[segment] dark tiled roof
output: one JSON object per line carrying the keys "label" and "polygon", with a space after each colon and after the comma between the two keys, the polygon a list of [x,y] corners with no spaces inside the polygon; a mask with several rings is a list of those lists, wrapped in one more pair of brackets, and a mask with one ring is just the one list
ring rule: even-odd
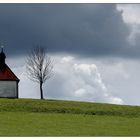
{"label": "dark tiled roof", "polygon": [[12,81],[19,81],[19,80],[16,75],[12,72],[10,68],[5,64],[5,68],[1,70],[0,68],[0,80],[6,80],[9,81],[7,80]]}

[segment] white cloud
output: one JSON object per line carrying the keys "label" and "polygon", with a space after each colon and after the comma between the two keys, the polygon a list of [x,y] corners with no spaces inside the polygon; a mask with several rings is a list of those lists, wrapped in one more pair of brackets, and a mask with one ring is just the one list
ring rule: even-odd
{"label": "white cloud", "polygon": [[64,58],[60,61],[63,63],[63,62],[66,63],[64,62],[69,62],[73,60],[74,58],[72,56],[68,56],[66,57],[62,57]]}
{"label": "white cloud", "polygon": [[[124,103],[122,99],[114,96],[110,93],[103,82],[103,81],[96,65],[92,63],[86,63],[71,56],[67,56],[61,57],[55,56],[56,63],[54,69],[54,77],[53,77],[49,80],[48,80],[44,86],[44,93],[46,98],[53,99],[75,100],[81,101],[98,102],[111,103],[118,104],[122,104]],[[27,78],[25,71],[25,66],[24,66],[17,68],[13,68],[13,71],[17,74],[20,79],[20,97],[23,98],[38,98],[40,97],[39,92],[39,85],[36,83],[34,83]]]}
{"label": "white cloud", "polygon": [[118,10],[121,11],[122,11],[122,18],[125,23],[129,26],[131,31],[128,37],[128,42],[132,45],[134,46],[136,42],[135,38],[136,38],[137,35],[140,35],[140,4],[118,4],[117,7]]}
{"label": "white cloud", "polygon": [[107,58],[105,59],[101,59],[95,60],[94,58],[94,63],[97,65],[100,72],[103,80],[107,88],[113,95],[121,98],[125,103],[125,104],[134,105],[140,105],[140,93],[139,95],[140,87],[139,85],[140,81],[140,76],[139,72],[140,68],[140,64],[139,60],[131,59],[113,58]]}
{"label": "white cloud", "polygon": [[118,10],[121,11],[122,11],[122,16],[125,23],[132,24],[140,24],[140,4],[118,4],[117,7]]}
{"label": "white cloud", "polygon": [[[99,73],[96,65],[92,63],[84,63],[80,60],[77,59],[73,57],[64,57],[62,58],[56,58],[60,61],[55,67],[55,76],[52,80],[48,81],[48,95],[51,97],[59,98],[60,97],[61,99],[87,101],[95,102],[99,102],[116,103],[121,104],[123,103],[122,99],[115,97],[109,93],[105,85],[102,80],[100,73]],[[56,85],[57,84],[60,86],[55,87]],[[58,83],[55,83],[55,81],[58,81]],[[52,90],[53,87],[56,90]],[[65,61],[65,60],[69,60],[70,61]]]}

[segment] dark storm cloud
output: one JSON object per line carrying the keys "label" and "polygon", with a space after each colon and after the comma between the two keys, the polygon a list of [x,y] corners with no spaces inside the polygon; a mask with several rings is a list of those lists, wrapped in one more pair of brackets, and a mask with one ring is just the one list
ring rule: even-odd
{"label": "dark storm cloud", "polygon": [[[114,56],[112,55],[121,56],[129,56],[132,52],[127,50],[128,45],[125,39],[128,37],[129,33],[128,27],[125,24],[122,19],[121,12],[117,11],[116,5],[108,4],[0,4],[0,41],[7,45],[6,50],[8,54],[15,55],[21,55],[27,53],[27,51],[35,45],[40,44],[38,45],[46,46],[49,52],[60,53],[64,53],[63,52],[81,55],[84,56]],[[136,55],[134,51],[132,55]]]}

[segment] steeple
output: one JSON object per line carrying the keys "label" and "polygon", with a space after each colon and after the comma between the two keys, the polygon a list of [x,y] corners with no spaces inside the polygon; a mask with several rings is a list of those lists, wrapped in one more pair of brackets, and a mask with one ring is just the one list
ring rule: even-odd
{"label": "steeple", "polygon": [[6,56],[4,52],[3,51],[3,46],[1,46],[0,59],[0,70],[1,70],[5,68],[5,62]]}

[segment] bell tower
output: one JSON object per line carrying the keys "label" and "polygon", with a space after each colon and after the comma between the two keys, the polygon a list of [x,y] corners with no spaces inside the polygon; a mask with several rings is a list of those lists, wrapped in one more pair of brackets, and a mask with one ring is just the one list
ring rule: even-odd
{"label": "bell tower", "polygon": [[0,59],[0,70],[3,70],[5,67],[5,62],[6,56],[4,52],[3,51],[3,46],[1,46]]}

